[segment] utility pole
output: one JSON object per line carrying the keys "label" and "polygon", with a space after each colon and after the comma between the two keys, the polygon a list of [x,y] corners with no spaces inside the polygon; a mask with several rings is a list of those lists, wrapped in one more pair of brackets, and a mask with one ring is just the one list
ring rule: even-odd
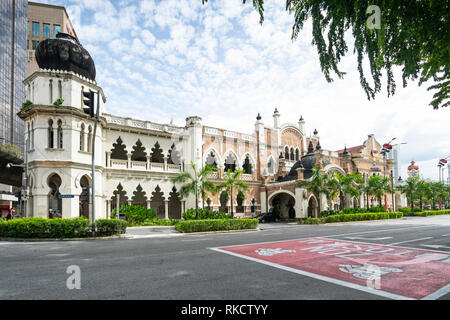
{"label": "utility pole", "polygon": [[[92,163],[91,167],[92,173],[92,193],[91,191],[92,199],[92,222],[94,225],[95,219],[95,167],[95,147],[96,133],[97,125],[99,121],[99,109],[100,111],[99,105],[100,107],[99,98],[99,91],[97,91],[97,108],[95,117],[94,122],[94,126],[92,144]],[[95,226],[93,229],[93,236],[95,236]]]}

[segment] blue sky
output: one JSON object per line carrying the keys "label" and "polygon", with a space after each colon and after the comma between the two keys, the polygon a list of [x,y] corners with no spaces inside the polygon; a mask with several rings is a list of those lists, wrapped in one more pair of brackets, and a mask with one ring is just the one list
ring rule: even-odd
{"label": "blue sky", "polygon": [[406,166],[414,159],[426,178],[438,179],[438,158],[450,155],[449,129],[450,109],[434,111],[429,104],[432,93],[412,82],[406,89],[401,87],[401,78],[397,76],[397,94],[389,99],[384,91],[373,101],[368,101],[359,83],[355,56],[350,53],[341,63],[341,69],[347,73],[343,80],[335,79],[334,83],[327,83],[321,71],[316,50],[311,44],[311,26],[307,23],[296,42],[290,40],[293,17],[285,11],[285,0],[265,1],[265,23],[260,26],[258,14],[252,9],[251,1],[243,6],[241,0],[211,1],[203,6],[200,0],[34,0],[40,2],[65,6],[81,42],[91,54],[96,64],[98,82],[103,88],[107,98],[106,111],[112,114],[166,123],[172,122],[183,126],[188,115],[200,115],[204,124],[249,133],[253,131],[256,114],[261,113],[264,123],[273,125],[272,113],[275,107],[281,112],[281,122],[297,122],[301,114],[305,119],[308,133],[318,129],[322,148],[335,151],[346,146],[360,145],[372,132],[381,144],[396,136],[398,142],[408,142],[401,148],[402,176],[406,177]]}

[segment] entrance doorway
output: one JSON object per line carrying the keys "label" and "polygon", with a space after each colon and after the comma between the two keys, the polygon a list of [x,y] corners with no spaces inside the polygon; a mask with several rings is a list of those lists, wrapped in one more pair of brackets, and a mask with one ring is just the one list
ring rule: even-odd
{"label": "entrance doorway", "polygon": [[295,211],[294,207],[295,205],[295,201],[294,197],[287,193],[279,193],[272,197],[269,201],[272,211],[276,218],[282,220],[291,219],[295,219]]}

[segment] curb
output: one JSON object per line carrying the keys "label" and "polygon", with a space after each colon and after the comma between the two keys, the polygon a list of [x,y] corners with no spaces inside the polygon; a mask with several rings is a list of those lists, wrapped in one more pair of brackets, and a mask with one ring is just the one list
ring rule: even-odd
{"label": "curb", "polygon": [[0,241],[11,242],[38,242],[59,241],[73,241],[94,240],[110,240],[123,239],[127,239],[127,236],[121,235],[122,236],[117,236],[97,237],[75,238],[61,238],[63,239],[55,238],[0,238]]}
{"label": "curb", "polygon": [[190,235],[209,234],[226,233],[245,232],[252,232],[261,231],[260,227],[255,229],[248,229],[230,230],[211,231],[197,232],[189,232],[181,233],[180,231],[180,234],[186,235]]}

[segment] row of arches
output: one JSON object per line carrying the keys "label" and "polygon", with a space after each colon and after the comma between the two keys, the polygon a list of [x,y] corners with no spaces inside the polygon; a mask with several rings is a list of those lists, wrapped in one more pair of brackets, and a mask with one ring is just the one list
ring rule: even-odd
{"label": "row of arches", "polygon": [[[164,158],[167,157],[167,164],[180,164],[180,154],[176,147],[173,143],[166,156],[158,141],[154,145],[151,149],[151,152],[147,153],[146,149],[143,145],[139,138],[135,144],[132,148],[131,155],[131,161],[147,161],[147,156],[151,157],[149,162],[164,163]],[[111,150],[111,159],[124,160],[128,160],[128,151],[126,150],[126,146],[120,136],[119,136],[115,143],[113,143],[113,147]]]}
{"label": "row of arches", "polygon": [[[246,209],[250,209],[250,212],[255,213],[256,211],[257,202],[255,198],[252,198],[247,208],[244,202],[245,198],[238,193],[235,197],[234,201],[229,201],[229,194],[224,191],[220,194],[219,198],[218,211],[227,213],[231,212],[231,206],[233,206],[233,212],[238,213],[243,213],[247,211]],[[206,207],[210,210],[215,209],[213,204],[209,196],[206,201]]]}
{"label": "row of arches", "polygon": [[226,172],[229,168],[233,172],[237,170],[242,168],[245,174],[252,174],[256,167],[256,163],[252,155],[248,152],[245,153],[239,161],[237,154],[232,150],[228,150],[223,156],[223,161],[218,152],[214,148],[210,148],[205,152],[204,159],[204,164],[212,166],[216,168],[223,167]]}
{"label": "row of arches", "polygon": [[[49,149],[57,148],[62,149],[63,147],[63,135],[62,120],[58,119],[55,124],[53,120],[54,119],[49,119],[48,122],[48,130],[47,128],[48,136],[48,140],[47,145]],[[55,134],[56,132],[56,136],[55,138]]]}
{"label": "row of arches", "polygon": [[165,219],[166,211],[166,197],[167,197],[168,207],[168,217],[171,219],[181,219],[181,200],[178,191],[174,185],[168,196],[164,194],[158,184],[153,191],[149,195],[142,187],[139,183],[132,195],[128,195],[121,183],[119,183],[111,198],[111,211],[117,208],[117,203],[119,206],[126,205],[132,205],[145,207],[154,209],[157,214],[157,218]]}
{"label": "row of arches", "polygon": [[300,159],[300,150],[297,146],[296,148],[292,147],[285,146],[284,153],[284,157],[286,160],[295,161],[299,161]]}

